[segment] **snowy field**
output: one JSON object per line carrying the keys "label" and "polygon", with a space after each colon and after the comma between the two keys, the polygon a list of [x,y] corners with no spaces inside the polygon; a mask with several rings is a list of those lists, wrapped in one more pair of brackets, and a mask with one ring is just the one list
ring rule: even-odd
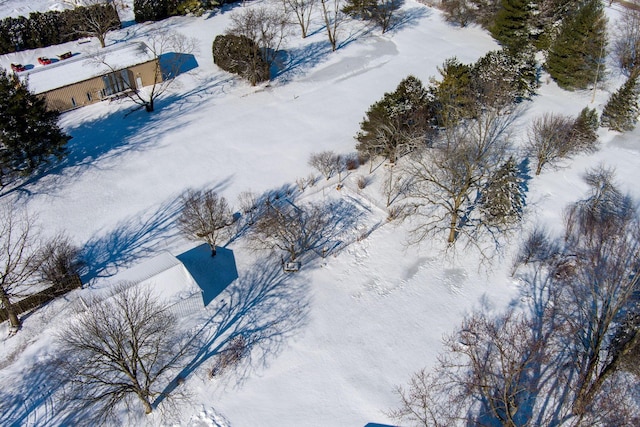
{"label": "snowy field", "polygon": [[[394,423],[383,411],[398,405],[393,387],[405,383],[414,371],[434,365],[443,334],[451,332],[465,315],[476,309],[494,313],[521,303],[519,283],[509,276],[511,257],[525,231],[537,223],[558,231],[564,206],[582,197],[587,189],[581,178],[586,169],[602,164],[616,168],[619,185],[638,199],[638,133],[618,134],[600,129],[601,149],[595,154],[578,156],[529,180],[524,228],[490,265],[480,263],[476,253],[443,254],[441,243],[407,246],[409,224],[389,223],[381,188],[384,165],[369,176],[367,164],[347,175],[344,189],[336,191],[336,180],[322,181],[300,193],[295,180],[317,173],[306,164],[310,154],[324,150],[345,154],[354,153],[355,135],[367,108],[411,73],[426,84],[446,58],[454,56],[468,64],[498,46],[481,28],[455,28],[444,22],[439,11],[409,0],[401,8],[401,20],[387,35],[351,20],[340,29],[338,50],[332,53],[318,15],[314,19],[308,39],[302,40],[296,29],[286,43],[286,66],[269,84],[253,87],[214,66],[211,51],[212,40],[229,25],[229,10],[201,17],[175,17],[162,22],[133,25],[109,34],[108,42],[141,40],[158,28],[169,28],[198,40],[197,67],[179,77],[170,92],[156,102],[156,112],[148,114],[125,101],[95,104],[62,115],[61,125],[71,136],[68,158],[52,172],[0,197],[1,204],[14,204],[36,215],[45,236],[65,231],[99,266],[87,287],[28,315],[19,334],[7,339],[7,324],[0,325],[1,425],[60,425],[80,422],[60,408],[55,380],[38,372],[55,358],[55,335],[70,314],[69,300],[108,288],[127,274],[126,269],[166,251],[186,260],[200,246],[180,236],[174,223],[180,194],[187,189],[214,188],[234,205],[240,192],[250,190],[259,194],[288,187],[296,201],[334,201],[347,215],[350,228],[336,236],[336,250],[303,266],[299,273],[273,276],[280,259],[249,250],[242,238],[232,242],[214,263],[216,281],[226,287],[205,308],[182,319],[184,329],[213,328],[205,353],[218,345],[219,314],[252,291],[261,294],[243,309],[246,316],[227,326],[236,331],[264,331],[260,344],[240,368],[213,380],[206,376],[212,360],[202,359],[190,372],[182,386],[192,396],[180,406],[174,425],[197,426],[370,426]],[[514,140],[520,140],[531,118],[548,111],[575,115],[587,105],[601,111],[610,93],[620,84],[622,78],[613,71],[595,93],[562,91],[543,73],[539,95],[526,104],[514,130]],[[1,16],[59,7],[59,1],[0,1]],[[0,65],[28,63],[51,48],[0,57]],[[162,425],[159,413],[135,420],[124,418],[122,423]],[[357,190],[357,176],[368,176],[371,182],[364,190]],[[90,48],[71,43],[53,50]],[[617,6],[606,11],[615,20]]]}

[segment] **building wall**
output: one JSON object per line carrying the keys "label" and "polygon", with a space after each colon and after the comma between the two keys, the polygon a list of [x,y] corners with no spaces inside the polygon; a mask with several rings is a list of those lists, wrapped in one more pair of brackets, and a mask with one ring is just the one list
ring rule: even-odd
{"label": "building wall", "polygon": [[[104,92],[105,86],[102,76],[101,76],[49,91],[40,95],[45,98],[48,108],[62,112],[101,101],[110,98],[114,96],[105,96]],[[161,81],[162,77],[160,74],[157,60],[158,59],[134,66],[128,68],[131,80],[131,86],[137,88],[137,77],[141,78],[142,82],[142,86],[152,85],[155,80],[155,74],[158,73],[158,77],[157,81]]]}

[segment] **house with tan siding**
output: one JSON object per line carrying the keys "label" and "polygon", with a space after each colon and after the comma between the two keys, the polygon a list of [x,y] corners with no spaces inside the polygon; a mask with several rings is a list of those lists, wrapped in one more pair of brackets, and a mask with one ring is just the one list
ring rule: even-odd
{"label": "house with tan siding", "polygon": [[17,74],[26,83],[32,92],[45,98],[48,108],[63,112],[105,100],[126,96],[128,92],[140,90],[144,87],[163,81],[157,56],[142,41],[132,43],[120,43],[101,49],[95,53],[79,53],[53,63],[33,68]]}

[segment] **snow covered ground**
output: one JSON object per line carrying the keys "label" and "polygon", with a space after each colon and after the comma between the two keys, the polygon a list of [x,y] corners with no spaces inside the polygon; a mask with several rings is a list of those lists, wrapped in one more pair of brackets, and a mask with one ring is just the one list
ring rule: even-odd
{"label": "snow covered ground", "polygon": [[[385,35],[356,21],[342,27],[338,51],[332,53],[318,15],[314,18],[310,37],[302,41],[296,29],[286,44],[286,65],[270,84],[252,87],[214,66],[211,53],[212,40],[229,25],[229,8],[212,16],[172,18],[162,22],[132,25],[109,35],[109,41],[142,39],[157,28],[171,28],[198,40],[197,68],[180,76],[170,92],[156,102],[156,112],[134,111],[127,101],[95,104],[62,115],[61,124],[72,137],[68,159],[51,173],[0,197],[0,204],[12,203],[38,214],[38,223],[47,236],[63,230],[87,252],[98,268],[88,287],[28,315],[19,334],[7,339],[7,324],[0,325],[0,383],[6,385],[1,392],[0,425],[58,425],[70,420],[52,396],[57,385],[34,369],[54,359],[56,334],[70,313],[68,299],[112,286],[125,269],[165,251],[184,259],[198,245],[181,238],[174,224],[178,196],[188,188],[212,187],[233,203],[242,191],[262,192],[295,186],[295,180],[316,173],[306,164],[311,153],[329,149],[345,155],[354,151],[354,136],[368,107],[410,73],[427,83],[447,57],[456,56],[463,62],[471,62],[498,45],[480,27],[458,28],[446,24],[437,10],[406,0],[399,25]],[[247,248],[242,238],[230,244],[217,266],[226,288],[203,310],[186,317],[184,327],[194,329],[206,324],[248,289],[259,289],[265,302],[247,308],[254,325],[239,321],[235,328],[263,327],[266,336],[243,367],[210,381],[206,373],[212,362],[205,359],[187,378],[184,386],[193,396],[181,406],[175,424],[191,426],[361,426],[393,423],[383,412],[397,404],[394,387],[407,381],[412,372],[433,365],[443,337],[471,310],[499,311],[520,302],[519,284],[509,276],[510,252],[518,246],[518,235],[488,269],[474,253],[443,256],[440,245],[407,246],[409,225],[386,222],[385,202],[380,190],[384,166],[378,167],[366,189],[357,190],[357,175],[368,176],[368,165],[347,175],[344,189],[336,191],[336,181],[321,181],[301,193],[294,189],[296,201],[339,201],[352,218],[354,227],[339,236],[340,249],[307,265],[297,274],[269,276],[271,261]],[[636,132],[622,135],[601,130],[601,149],[595,154],[578,156],[530,180],[524,230],[539,222],[558,229],[564,206],[582,196],[587,187],[580,178],[586,169],[600,164],[615,167],[621,187],[640,198],[637,186],[639,155]],[[576,114],[586,105],[601,110],[609,95],[622,81],[613,71],[592,100],[592,92],[565,92],[544,76],[538,96],[526,105],[514,131],[514,139],[520,138],[531,118],[548,111]],[[39,57],[39,50],[0,57],[1,66]],[[11,15],[26,3],[17,0],[0,2],[0,16]],[[56,1],[29,2],[29,8],[50,9]],[[128,423],[162,424],[158,414]],[[268,319],[280,319],[267,329]],[[616,9],[606,10],[615,19]]]}

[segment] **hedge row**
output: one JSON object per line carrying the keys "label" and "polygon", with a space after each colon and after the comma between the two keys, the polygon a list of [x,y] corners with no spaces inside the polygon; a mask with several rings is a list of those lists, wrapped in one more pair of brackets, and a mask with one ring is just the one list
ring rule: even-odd
{"label": "hedge row", "polygon": [[114,28],[120,28],[121,24],[116,10],[113,6],[97,4],[87,8],[83,7],[63,11],[35,12],[31,13],[28,18],[23,16],[17,17],[8,17],[0,20],[0,54],[4,54],[19,51],[44,47],[76,40],[85,36],[87,31],[90,31],[83,16],[90,11],[90,8],[105,8],[102,13],[110,15],[115,23]]}

